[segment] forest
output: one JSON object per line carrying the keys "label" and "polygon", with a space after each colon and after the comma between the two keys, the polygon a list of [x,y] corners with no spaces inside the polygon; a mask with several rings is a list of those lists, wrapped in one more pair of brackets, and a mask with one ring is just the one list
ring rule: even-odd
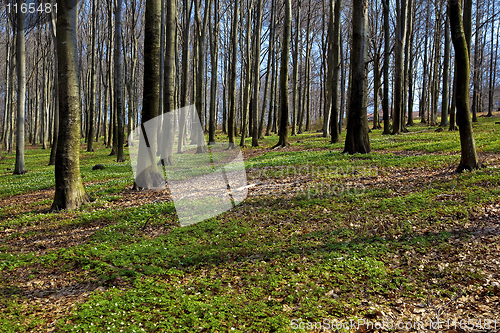
{"label": "forest", "polygon": [[379,332],[394,331],[495,332],[500,330],[500,173],[500,95],[497,58],[500,39],[500,2],[493,0],[143,0],[0,0],[0,332],[289,332],[298,331]]}

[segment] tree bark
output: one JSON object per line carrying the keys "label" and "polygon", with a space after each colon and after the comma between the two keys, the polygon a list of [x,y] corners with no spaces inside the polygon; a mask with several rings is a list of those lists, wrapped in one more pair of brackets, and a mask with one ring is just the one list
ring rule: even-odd
{"label": "tree bark", "polygon": [[[161,0],[146,0],[145,25],[144,56],[144,88],[142,116],[141,122],[143,124],[152,119],[158,117],[160,96],[160,41],[161,29],[160,25],[161,21]],[[145,171],[137,177],[141,177],[140,182],[144,189],[149,189],[156,188],[162,185],[163,178],[158,169],[157,164],[153,156],[157,146],[157,134],[153,129],[147,136],[149,149],[153,150],[153,153],[150,152],[142,153],[139,146],[139,152],[138,156],[150,156],[150,161],[139,160],[138,163],[145,163],[145,167],[137,168]],[[146,135],[144,126],[141,126],[143,131],[143,135]],[[137,183],[133,186],[138,189]]]}
{"label": "tree bark", "polygon": [[[122,62],[122,46],[121,29],[122,25],[121,20],[122,4],[122,0],[117,0],[115,11],[115,41],[114,64],[115,74],[114,78],[115,94],[115,101],[117,116],[116,114],[117,128],[117,145],[116,149],[117,153],[117,162],[124,162],[125,160],[124,152],[123,148],[124,144],[124,108],[122,99],[123,97]],[[93,119],[91,119],[92,123]]]}
{"label": "tree bark", "polygon": [[288,87],[288,77],[289,57],[291,33],[291,0],[284,0],[285,8],[285,12],[283,30],[283,38],[281,54],[280,84],[280,113],[279,136],[279,141],[275,147],[286,147],[288,138],[288,124],[289,110]]}
{"label": "tree bark", "polygon": [[[26,76],[25,43],[25,14],[20,10],[17,11],[17,34],[16,57],[17,74],[18,84],[17,109],[16,147],[16,155],[14,173],[16,175],[20,175],[26,173],[25,160],[24,161],[25,143],[25,115],[26,93]],[[17,5],[19,9],[21,6],[24,2],[20,0],[17,0]]]}
{"label": "tree bark", "polygon": [[96,51],[96,18],[97,14],[96,12],[97,0],[92,0],[91,27],[92,25],[90,52],[91,52],[90,75],[89,100],[88,126],[87,147],[88,152],[94,152],[93,145],[95,132],[94,123],[96,105],[95,103],[96,87],[95,89],[96,73],[96,59],[95,55]]}
{"label": "tree bark", "polygon": [[339,81],[340,59],[340,33],[341,35],[340,27],[342,0],[336,0],[334,8],[333,37],[333,66],[332,71],[331,100],[331,107],[330,128],[331,142],[332,144],[340,142],[339,127],[338,118],[339,120],[339,103],[338,99],[339,95]]}
{"label": "tree bark", "polygon": [[464,32],[464,22],[462,15],[461,0],[449,0],[449,7],[450,25],[453,44],[455,49],[456,83],[456,110],[457,122],[459,127],[461,147],[461,160],[456,172],[461,172],[464,170],[469,170],[476,169],[480,167],[476,151],[469,108],[469,86],[470,74],[468,44],[467,45],[466,36]]}
{"label": "tree bark", "polygon": [[79,153],[80,153],[81,120],[80,97],[76,48],[77,44],[76,33],[76,10],[77,0],[58,0],[57,27],[58,76],[59,86],[59,108],[60,112],[59,135],[56,155],[55,172],[55,195],[51,210],[57,211],[63,209],[76,209],[82,204],[89,201],[89,197],[85,192],[80,173]]}
{"label": "tree bark", "polygon": [[390,53],[390,42],[389,17],[389,0],[382,0],[384,9],[384,54],[384,69],[383,73],[384,81],[384,88],[382,105],[383,109],[384,127],[383,134],[390,134],[389,108],[389,89],[390,85],[389,80]]}
{"label": "tree bark", "polygon": [[368,133],[367,104],[367,75],[366,68],[367,46],[367,31],[368,9],[369,4],[368,0],[353,0],[352,19],[352,40],[351,63],[351,88],[349,106],[346,138],[344,152],[351,154],[360,153],[365,154],[370,152],[370,145]]}
{"label": "tree bark", "polygon": [[[175,100],[175,76],[176,68],[175,45],[176,41],[175,38],[176,22],[177,4],[176,0],[167,0],[166,3],[165,29],[166,41],[166,48],[164,58],[164,89],[163,93],[164,113],[171,113],[176,109]],[[172,156],[173,152],[174,130],[174,119],[170,116],[164,116],[163,120],[162,137],[163,141],[162,145],[162,162],[164,166],[170,166],[174,164]]]}
{"label": "tree bark", "polygon": [[259,145],[258,139],[261,134],[259,132],[260,127],[258,122],[259,118],[260,86],[260,66],[261,40],[262,18],[262,4],[263,0],[257,0],[257,20],[255,28],[256,29],[255,40],[255,48],[254,52],[255,56],[254,63],[254,74],[255,76],[254,81],[253,102],[252,104],[253,108],[252,115],[253,119],[252,138],[252,147],[258,147]]}
{"label": "tree bark", "polygon": [[[410,65],[412,62],[412,58],[411,51],[413,39],[413,0],[408,0],[407,7],[406,34],[405,46],[404,51],[404,56],[403,89],[401,116],[401,127],[402,131],[406,132],[408,131],[405,126],[406,120],[406,115],[413,112],[409,107],[409,97]],[[410,96],[412,93],[410,91]]]}
{"label": "tree bark", "polygon": [[232,149],[235,148],[235,143],[234,139],[235,135],[235,122],[236,100],[236,82],[237,68],[238,54],[237,50],[238,42],[238,28],[239,6],[239,1],[235,1],[234,4],[233,18],[231,36],[231,41],[232,55],[230,65],[231,68],[230,73],[231,71],[229,82],[229,101],[228,130],[228,138],[229,144],[228,148]]}
{"label": "tree bark", "polygon": [[210,88],[211,86],[210,101],[209,126],[209,144],[214,144],[215,142],[216,121],[217,107],[217,98],[218,70],[219,36],[219,0],[214,0],[214,11],[213,20],[211,26],[214,27],[210,30],[211,42],[211,81]]}
{"label": "tree bark", "polygon": [[[182,53],[182,79],[181,94],[180,98],[181,108],[188,106],[188,95],[189,73],[189,55],[190,49],[189,47],[191,14],[193,5],[193,0],[184,0],[183,4],[184,14],[183,46]],[[183,145],[186,135],[186,114],[180,112],[179,127],[178,153],[181,153],[183,149]]]}
{"label": "tree bark", "polygon": [[[497,52],[493,53],[493,45],[495,25],[495,21],[496,20],[492,19],[491,33],[490,42],[491,40],[490,63],[489,87],[488,92],[489,92],[488,97],[488,110],[487,117],[492,117],[495,86],[494,82],[495,80],[496,68]],[[492,13],[495,13],[495,1],[493,1],[493,8]],[[496,51],[498,48],[498,33],[497,35],[496,46]],[[495,62],[495,67],[494,65]]]}
{"label": "tree bark", "polygon": [[[199,0],[195,0],[196,37],[197,41],[196,86],[195,103],[201,125],[203,126],[203,118],[202,116],[204,108],[204,93],[205,55],[205,41],[208,18],[210,14],[211,0],[205,0],[205,8],[203,22],[200,16]],[[201,153],[206,151],[203,134],[202,132],[198,133],[196,138],[197,146],[197,153]],[[196,133],[197,131],[192,132]]]}
{"label": "tree bark", "polygon": [[[297,91],[298,79],[298,70],[299,46],[300,34],[301,26],[300,28],[301,10],[301,0],[298,0],[297,3],[295,22],[295,38],[293,54],[292,59],[293,62],[292,85],[292,131],[291,135],[293,136],[297,134],[296,125],[297,127],[297,115],[298,101],[297,99],[298,95]],[[323,136],[326,137],[324,131]],[[301,130],[299,130],[300,135]]]}
{"label": "tree bark", "polygon": [[[246,139],[249,120],[250,89],[251,85],[252,72],[252,68],[251,63],[252,63],[251,46],[251,18],[253,10],[253,0],[248,0],[246,24],[246,37],[245,46],[246,48],[244,58],[242,62],[246,65],[241,67],[242,72],[241,79],[241,83],[243,99],[242,108],[241,106],[242,120],[240,146],[245,148],[245,139]],[[243,80],[243,67],[245,67],[245,80]]]}
{"label": "tree bark", "polygon": [[441,122],[440,127],[448,126],[449,121],[448,120],[448,109],[449,77],[450,52],[451,45],[450,40],[450,23],[448,14],[446,14],[445,31],[445,51],[444,58],[443,81],[443,88],[442,101]]}
{"label": "tree bark", "polygon": [[[267,63],[266,80],[262,104],[261,117],[259,124],[259,138],[264,139],[263,127],[264,127],[265,114],[267,103],[266,104],[268,94],[269,82],[272,78],[270,76],[272,71],[270,67],[275,65],[272,62],[274,51],[274,14],[275,0],[271,0],[271,18],[269,40],[269,44],[267,58]],[[271,103],[269,103],[269,114],[272,114]],[[272,118],[268,117],[268,124],[267,128],[269,128],[271,119]],[[266,128],[266,135],[268,135],[269,130]],[[271,90],[271,99],[274,93]]]}
{"label": "tree bark", "polygon": [[402,130],[403,96],[404,92],[403,82],[404,80],[404,68],[403,64],[406,39],[406,19],[407,15],[406,0],[396,0],[397,20],[395,53],[395,63],[394,74],[395,78],[394,103],[392,134],[400,134]]}

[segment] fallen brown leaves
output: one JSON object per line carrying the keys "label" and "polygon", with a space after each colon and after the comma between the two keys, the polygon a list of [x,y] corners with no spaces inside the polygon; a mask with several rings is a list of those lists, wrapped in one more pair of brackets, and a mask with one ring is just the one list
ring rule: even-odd
{"label": "fallen brown leaves", "polygon": [[[500,200],[487,204],[471,214],[463,231],[471,235],[466,242],[459,233],[450,239],[450,248],[438,249],[426,253],[400,252],[387,257],[385,261],[391,268],[414,272],[416,279],[425,267],[434,267],[436,278],[427,272],[429,288],[423,299],[390,295],[380,295],[376,301],[363,302],[360,307],[368,312],[366,319],[374,321],[398,322],[407,321],[428,323],[438,320],[458,321],[462,319],[498,319],[500,307]],[[2,273],[1,292],[3,297],[18,296],[19,302],[25,306],[24,310],[45,319],[49,326],[36,328],[33,332],[50,332],[57,320],[66,316],[77,303],[86,301],[91,293],[105,290],[94,277],[88,276],[85,271],[76,268],[69,272],[62,269],[50,270],[38,263],[33,266],[19,268],[7,274]],[[10,252],[35,252],[43,254],[51,250],[74,247],[86,243],[91,234],[113,222],[98,220],[83,225],[61,226],[61,222],[74,216],[70,212],[63,212],[48,225],[33,225],[4,230],[0,235],[2,245],[8,246]],[[403,196],[411,192],[413,188],[432,188],[433,184],[440,182],[458,183],[453,165],[445,169],[415,168],[391,168],[372,176],[354,177],[348,181],[370,188],[390,189],[390,196]],[[280,198],[284,202],[309,186],[320,181],[312,176],[291,175],[286,177],[251,180],[256,186],[249,188],[249,198]],[[159,200],[171,200],[169,191],[138,191],[126,190],[120,193],[117,200],[107,202],[95,209],[117,209],[139,206]],[[0,207],[17,206],[14,215],[34,210],[31,204],[52,198],[54,190],[47,189],[0,200]],[[435,286],[447,280],[448,275],[458,291],[453,295],[437,292]],[[479,157],[491,167],[498,168],[500,164],[500,155],[482,153]],[[325,222],[312,219],[296,235],[320,230]],[[466,271],[482,271],[482,277],[457,279],[456,275]],[[459,193],[436,195],[436,200],[461,200]],[[244,204],[241,209],[237,209],[231,214],[253,218],[247,210],[252,208]],[[267,148],[243,151],[246,158],[265,153]],[[393,154],[414,156],[422,152],[392,152]],[[47,205],[36,205],[37,212],[49,209]],[[447,332],[463,332],[462,328],[452,327]],[[376,332],[366,327],[361,327],[359,332]],[[437,232],[431,228],[417,231],[423,233]],[[333,290],[326,294],[337,299],[338,294]],[[294,309],[284,304],[283,311],[288,313]],[[301,150],[296,146],[283,148],[290,151]],[[148,227],[145,232],[162,232]],[[258,174],[255,170],[248,172],[250,176]],[[290,223],[294,221],[285,219],[279,223]],[[451,220],[450,227],[456,227],[455,221]],[[327,215],[331,212],[325,208],[323,212]],[[440,285],[444,291],[450,286]],[[430,331],[429,326],[419,331]],[[33,268],[37,270],[36,277],[32,273]],[[380,227],[384,225],[385,221],[380,221]],[[352,220],[354,226],[358,221]],[[408,260],[403,259],[406,253]],[[164,231],[172,227],[168,225]]]}

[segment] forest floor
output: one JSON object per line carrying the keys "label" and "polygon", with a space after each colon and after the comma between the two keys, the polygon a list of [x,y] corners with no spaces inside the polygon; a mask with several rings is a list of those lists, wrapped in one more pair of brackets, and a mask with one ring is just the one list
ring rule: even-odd
{"label": "forest floor", "polygon": [[[387,331],[499,332],[500,328],[500,128],[497,114],[494,118],[481,117],[474,127],[477,149],[485,168],[472,172],[454,173],[460,159],[459,132],[436,132],[436,127],[419,124],[400,136],[382,136],[380,130],[373,130],[370,136],[372,152],[366,155],[342,155],[343,143],[331,144],[318,133],[308,132],[291,138],[289,147],[271,150],[277,136],[266,137],[259,148],[242,148],[249,183],[248,198],[241,204],[215,218],[187,227],[181,227],[168,191],[131,191],[133,180],[130,163],[116,163],[99,141],[93,154],[81,149],[81,171],[86,190],[95,200],[74,211],[49,212],[54,192],[54,167],[48,167],[49,151],[35,147],[26,151],[27,175],[12,176],[15,154],[5,154],[0,163],[0,332],[172,332],[206,331],[215,332],[287,332],[301,330],[316,332],[343,327],[340,331],[364,332]],[[105,170],[91,171],[94,164],[104,164]]]}

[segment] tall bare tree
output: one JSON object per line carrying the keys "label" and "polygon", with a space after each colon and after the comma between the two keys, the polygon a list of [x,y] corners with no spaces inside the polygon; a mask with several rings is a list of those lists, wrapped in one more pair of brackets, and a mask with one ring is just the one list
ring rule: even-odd
{"label": "tall bare tree", "polygon": [[443,81],[442,108],[441,115],[441,122],[440,126],[444,127],[449,125],[448,117],[448,109],[449,105],[448,101],[449,91],[449,78],[450,56],[451,42],[450,37],[451,39],[450,32],[450,24],[448,11],[446,15],[445,30],[445,49],[444,58]]}
{"label": "tall bare tree", "polygon": [[[145,23],[144,58],[144,92],[142,114],[141,120],[142,124],[157,117],[159,112],[160,92],[160,61],[161,9],[161,0],[146,0]],[[150,156],[150,161],[138,159],[138,163],[145,163],[145,167],[137,168],[144,171],[136,177],[140,177],[139,182],[145,189],[156,188],[161,185],[163,178],[153,157],[147,152],[141,152],[139,147],[139,156]],[[152,149],[157,146],[157,136],[153,129],[148,132],[148,146]],[[134,186],[135,190],[139,188],[136,182]],[[141,125],[144,134],[146,129]]]}
{"label": "tall bare tree", "polygon": [[55,13],[51,10],[50,25],[50,29],[52,42],[54,46],[55,51],[54,58],[54,71],[53,77],[55,77],[54,82],[54,89],[53,98],[54,102],[53,121],[53,130],[51,150],[49,162],[49,165],[55,165],[57,151],[59,131],[59,80],[57,79],[58,67],[58,56],[56,32],[56,17]]}
{"label": "tall bare tree", "polygon": [[78,0],[58,0],[57,25],[58,76],[59,86],[59,108],[60,112],[59,131],[55,168],[55,194],[51,210],[75,209],[89,200],[82,183],[79,158],[80,153],[81,121],[80,97],[77,62],[76,13]]}
{"label": "tall bare tree", "polygon": [[211,85],[210,102],[209,125],[209,144],[215,143],[216,120],[217,108],[217,97],[218,69],[219,37],[220,22],[219,21],[220,17],[219,8],[219,0],[213,0],[214,4],[214,12],[211,16],[212,27],[214,27],[210,30],[211,69]]}
{"label": "tall bare tree", "polygon": [[[176,38],[175,32],[177,27],[176,23],[177,5],[176,0],[167,0],[166,3],[165,29],[166,41],[166,48],[164,58],[164,95],[163,99],[164,107],[164,113],[168,113],[172,112],[176,109],[175,98],[175,88],[176,84],[175,80],[176,66],[175,48]],[[163,123],[163,129],[162,158],[163,165],[174,165],[172,157],[173,151],[174,118],[166,116]]]}
{"label": "tall bare tree", "polygon": [[17,112],[16,146],[16,156],[14,174],[18,175],[26,173],[25,162],[25,125],[26,91],[26,58],[25,49],[26,51],[25,42],[25,16],[23,12],[20,8],[24,1],[17,0],[17,8],[19,8],[17,12],[17,33],[16,56],[17,75],[18,81]]}
{"label": "tall bare tree", "polygon": [[392,134],[400,134],[402,130],[403,102],[404,86],[403,88],[404,74],[404,66],[403,62],[404,58],[404,52],[406,40],[406,27],[407,11],[406,0],[396,0],[397,21],[395,53],[395,66],[394,70],[395,74],[394,92],[394,107],[393,116],[394,114],[393,123]]}
{"label": "tall bare tree", "polygon": [[[190,32],[191,27],[190,25],[192,8],[193,6],[193,0],[183,0],[184,21],[183,34],[182,59],[182,77],[180,93],[180,106],[184,107],[188,106],[188,95],[189,73],[189,57],[190,50],[189,46]],[[184,138],[186,134],[186,115],[181,112],[179,122],[179,129],[178,152],[182,152]]]}
{"label": "tall bare tree", "polygon": [[[125,123],[124,119],[123,94],[122,64],[122,13],[122,0],[116,0],[115,17],[115,48],[114,57],[115,75],[114,79],[115,93],[115,101],[117,116],[116,114],[117,126],[117,162],[121,162],[125,161],[124,150],[123,148],[124,144],[124,127]],[[91,119],[92,123],[93,119]]]}
{"label": "tall bare tree", "polygon": [[[195,27],[196,36],[195,34],[197,50],[195,55],[196,69],[196,80],[195,103],[200,121],[204,118],[202,116],[205,104],[204,94],[205,58],[205,47],[206,33],[211,7],[211,0],[205,0],[205,7],[203,21],[201,18],[201,0],[194,0],[195,4],[195,20],[196,24]],[[200,153],[205,151],[204,143],[204,137],[197,137],[197,152]],[[197,131],[192,132],[197,134]]]}
{"label": "tall bare tree", "polygon": [[230,67],[231,68],[230,72],[229,97],[230,97],[229,104],[228,127],[228,134],[229,148],[235,148],[235,143],[234,139],[235,135],[235,124],[236,102],[236,83],[238,52],[237,53],[238,29],[239,5],[239,1],[235,1],[233,5],[233,17],[231,35],[231,47],[232,53]]}
{"label": "tall bare tree", "polygon": [[280,89],[280,115],[279,136],[279,140],[275,147],[286,147],[288,139],[288,120],[289,114],[288,81],[289,54],[290,50],[291,28],[291,0],[284,0],[285,9],[285,13],[283,27],[283,37],[281,55]]}
{"label": "tall bare tree", "polygon": [[351,154],[360,153],[370,153],[370,145],[368,133],[367,104],[367,74],[366,70],[367,52],[367,30],[368,8],[369,4],[368,0],[353,0],[352,17],[352,39],[351,62],[351,85],[346,138],[344,152]]}
{"label": "tall bare tree", "polygon": [[[490,41],[491,45],[490,52],[490,60],[489,75],[488,98],[488,111],[487,116],[490,117],[492,116],[493,107],[494,93],[495,88],[494,85],[496,71],[496,67],[494,64],[494,62],[496,66],[496,62],[497,58],[496,55],[497,51],[493,52],[494,48],[494,42],[495,21],[496,21],[493,17],[491,20],[491,32]],[[495,13],[495,0],[493,0],[492,8],[492,13]],[[497,37],[496,45],[496,49],[498,49],[498,39]]]}
{"label": "tall bare tree", "polygon": [[260,62],[261,40],[262,18],[262,6],[263,0],[257,0],[257,13],[256,11],[257,21],[255,27],[256,31],[255,38],[255,47],[254,72],[253,70],[255,76],[254,80],[253,93],[253,100],[252,107],[253,105],[252,115],[253,119],[252,138],[252,147],[258,147],[259,145],[258,139],[261,133],[259,133],[259,126],[258,122],[259,118],[260,87]]}
{"label": "tall bare tree", "polygon": [[[297,3],[295,21],[295,33],[293,46],[292,64],[293,62],[292,83],[292,136],[296,135],[297,118],[298,100],[298,90],[297,92],[298,84],[299,58],[299,55],[302,50],[299,44],[301,37],[301,28],[300,24],[301,16],[301,5],[302,1],[298,0]],[[322,134],[326,137],[328,130]],[[325,114],[325,120],[327,117]]]}
{"label": "tall bare tree", "polygon": [[462,6],[460,0],[449,0],[448,4],[449,8],[450,23],[452,39],[455,51],[456,81],[456,111],[457,123],[459,127],[461,147],[461,161],[456,171],[470,170],[479,168],[480,164],[477,156],[473,134],[472,123],[470,116],[469,101],[469,88],[470,76],[469,53],[466,35],[464,31],[464,18],[467,16],[462,17]]}
{"label": "tall bare tree", "polygon": [[389,89],[390,85],[389,78],[390,54],[390,44],[389,15],[389,7],[390,3],[389,0],[383,0],[384,26],[384,58],[383,73],[384,81],[383,94],[383,98],[382,105],[383,109],[384,127],[383,134],[390,134],[389,108]]}
{"label": "tall bare tree", "polygon": [[94,152],[93,145],[95,132],[95,128],[94,126],[96,105],[95,101],[96,97],[96,39],[97,30],[96,32],[97,10],[97,0],[92,0],[92,6],[91,21],[92,21],[91,42],[90,51],[91,55],[90,74],[89,103],[89,110],[87,123],[89,128],[88,127],[87,146],[87,152]]}
{"label": "tall bare tree", "polygon": [[341,64],[340,63],[340,36],[341,16],[342,0],[336,0],[333,13],[334,17],[333,28],[333,43],[332,47],[333,57],[332,79],[331,94],[332,98],[331,103],[330,134],[331,134],[331,143],[336,143],[340,142],[338,121],[339,117],[339,103],[338,99],[339,95],[338,91],[339,85],[339,72]]}

